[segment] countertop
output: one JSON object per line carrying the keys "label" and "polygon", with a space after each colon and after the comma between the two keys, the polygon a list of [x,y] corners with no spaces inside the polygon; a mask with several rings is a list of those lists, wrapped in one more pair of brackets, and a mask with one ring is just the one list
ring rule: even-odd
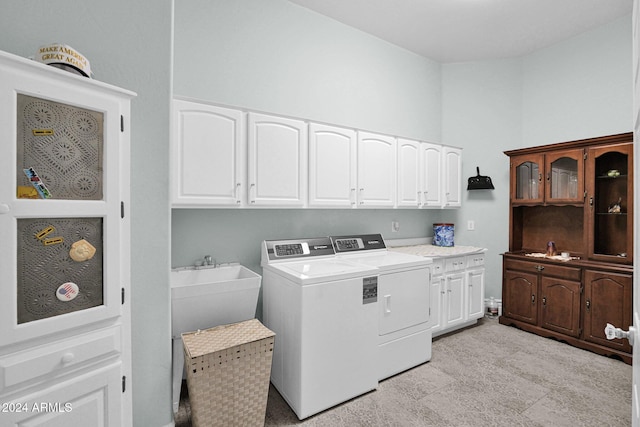
{"label": "countertop", "polygon": [[467,255],[477,253],[482,253],[488,250],[485,248],[470,246],[462,246],[458,245],[450,247],[445,247],[435,246],[431,244],[415,244],[406,246],[400,245],[389,245],[387,250],[392,251],[435,258]]}

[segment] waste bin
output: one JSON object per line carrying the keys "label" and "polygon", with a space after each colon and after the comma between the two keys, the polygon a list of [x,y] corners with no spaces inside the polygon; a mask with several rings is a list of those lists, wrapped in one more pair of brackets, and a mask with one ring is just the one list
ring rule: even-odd
{"label": "waste bin", "polygon": [[263,426],[265,419],[275,334],[256,319],[250,320],[182,334],[185,358],[185,366],[193,427],[213,426]]}

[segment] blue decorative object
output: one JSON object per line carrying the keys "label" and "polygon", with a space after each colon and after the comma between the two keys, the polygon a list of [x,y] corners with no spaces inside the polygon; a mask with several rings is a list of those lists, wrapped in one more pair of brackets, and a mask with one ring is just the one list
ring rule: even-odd
{"label": "blue decorative object", "polygon": [[433,245],[437,246],[446,247],[454,247],[454,224],[448,223],[433,223]]}

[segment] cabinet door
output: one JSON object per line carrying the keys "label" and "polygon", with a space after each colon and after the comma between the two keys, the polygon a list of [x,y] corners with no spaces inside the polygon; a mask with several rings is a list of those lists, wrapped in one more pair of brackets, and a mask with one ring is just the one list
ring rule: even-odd
{"label": "cabinet door", "polygon": [[117,427],[131,424],[129,420],[123,419],[121,407],[122,395],[122,386],[121,367],[119,363],[95,370],[67,381],[59,383],[31,394],[2,400],[10,411],[1,414],[3,425],[44,427],[89,426]]}
{"label": "cabinet door", "polygon": [[467,306],[467,320],[474,319],[478,319],[484,317],[484,294],[485,282],[484,284],[485,273],[484,269],[475,269],[467,272],[467,281],[468,291],[466,308]]}
{"label": "cabinet door", "polygon": [[250,206],[280,206],[303,207],[306,201],[307,175],[308,171],[307,160],[308,143],[307,138],[307,125],[303,121],[254,113],[248,113],[248,171],[249,193],[248,197]]}
{"label": "cabinet door", "polygon": [[173,115],[171,148],[172,192],[172,203],[174,207],[223,206],[238,206],[242,204],[246,190],[245,178],[246,172],[246,147],[244,116],[242,111],[175,99],[173,103]]}
{"label": "cabinet door", "polygon": [[540,318],[540,326],[552,330],[575,337],[580,335],[579,327],[580,321],[580,290],[581,284],[578,282],[542,276],[541,281]]}
{"label": "cabinet door", "polygon": [[405,139],[398,139],[397,143],[398,153],[397,186],[397,207],[419,207],[422,202],[421,163],[420,159],[421,155],[421,145],[419,142]]}
{"label": "cabinet door", "polygon": [[462,194],[461,190],[462,186],[461,165],[462,167],[462,150],[457,148],[447,147],[443,147],[443,159],[444,163],[443,172],[444,179],[443,184],[444,189],[443,206],[446,207],[460,207]]}
{"label": "cabinet door", "polygon": [[120,299],[129,283],[129,142],[129,93],[91,80],[60,73],[27,60],[5,63],[5,58],[0,58],[0,116],[4,119],[0,132],[3,148],[0,158],[0,280],[3,296],[0,312],[0,347],[35,338],[48,337],[107,321],[118,321],[124,309]]}
{"label": "cabinet door", "polygon": [[446,276],[446,291],[444,301],[445,306],[444,309],[445,316],[443,326],[445,329],[463,322],[466,320],[465,315],[464,301],[465,297],[465,272],[459,272],[461,273],[450,274]]}
{"label": "cabinet door", "polygon": [[428,268],[421,268],[397,273],[381,274],[378,279],[379,311],[379,320],[378,331],[379,335],[384,335],[417,325],[428,322],[429,318],[430,285]]}
{"label": "cabinet door", "polygon": [[546,180],[545,189],[545,199],[546,203],[584,203],[584,153],[583,149],[573,149],[569,150],[553,151],[546,154],[545,159]]}
{"label": "cabinet door", "polygon": [[531,154],[533,155],[513,156],[510,160],[510,198],[512,204],[539,204],[543,203],[544,197],[544,184],[543,177],[544,171],[543,154]]}
{"label": "cabinet door", "polygon": [[311,123],[309,129],[309,206],[356,207],[356,148],[357,140],[355,131],[326,125]]}
{"label": "cabinet door", "polygon": [[430,318],[431,330],[434,332],[440,331],[443,327],[443,305],[446,291],[445,288],[445,283],[444,276],[439,276],[432,278],[431,284],[430,307]]}
{"label": "cabinet door", "polygon": [[537,286],[538,278],[536,274],[510,270],[505,270],[504,274],[503,293],[503,313],[506,317],[536,325],[537,323]]}
{"label": "cabinet door", "polygon": [[584,339],[595,343],[627,352],[631,352],[631,347],[627,339],[619,339],[607,340],[604,332],[607,322],[626,331],[632,324],[632,317],[631,313],[632,303],[632,292],[633,280],[631,274],[621,274],[589,270],[585,270],[584,332]]}
{"label": "cabinet door", "polygon": [[442,207],[442,195],[443,191],[442,186],[442,146],[429,143],[422,143],[421,146],[423,171],[422,176],[423,181],[422,188],[422,206],[427,207]]}
{"label": "cabinet door", "polygon": [[363,132],[358,132],[358,205],[364,207],[393,207],[395,203],[396,173],[396,140],[392,137]]}
{"label": "cabinet door", "polygon": [[588,205],[586,227],[587,226],[589,258],[600,261],[624,263],[632,263],[633,257],[633,144],[620,144],[609,146],[592,148],[588,150],[586,171]]}

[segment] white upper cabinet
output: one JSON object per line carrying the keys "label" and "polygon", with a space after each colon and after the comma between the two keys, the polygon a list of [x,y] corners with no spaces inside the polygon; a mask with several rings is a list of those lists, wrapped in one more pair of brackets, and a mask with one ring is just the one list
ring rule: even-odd
{"label": "white upper cabinet", "polygon": [[230,207],[241,206],[246,203],[246,146],[244,113],[242,111],[183,100],[174,98],[172,132],[173,136],[172,153],[172,203],[174,207],[200,207],[223,206]]}
{"label": "white upper cabinet", "polygon": [[443,149],[444,168],[443,173],[444,180],[443,184],[444,188],[444,194],[443,207],[448,208],[461,206],[461,191],[462,185],[461,168],[462,150],[458,148],[448,147],[444,146]]}
{"label": "white upper cabinet", "polygon": [[415,208],[421,206],[423,199],[422,193],[424,180],[422,171],[423,169],[421,158],[421,142],[399,138],[397,141],[398,160],[397,183],[397,207],[410,207]]}
{"label": "white upper cabinet", "polygon": [[356,207],[356,196],[357,176],[356,172],[357,164],[356,156],[357,150],[357,136],[355,131],[337,127],[311,123],[309,127],[309,206],[316,207]]}
{"label": "white upper cabinet", "polygon": [[219,106],[177,98],[173,100],[172,111],[171,202],[173,208],[249,208],[253,207],[302,208],[428,208],[459,207],[461,203],[461,149],[324,124]]}
{"label": "white upper cabinet", "polygon": [[248,113],[248,206],[278,206],[303,207],[306,203],[307,176],[308,172],[307,163],[307,125],[304,121],[255,113]]}
{"label": "white upper cabinet", "polygon": [[436,144],[426,143],[422,143],[420,148],[421,152],[423,170],[421,176],[422,180],[421,207],[434,207],[438,208],[442,207],[443,194],[442,179],[442,146]]}
{"label": "white upper cabinet", "polygon": [[358,132],[358,184],[357,193],[358,207],[394,207],[396,195],[396,138],[365,132]]}

